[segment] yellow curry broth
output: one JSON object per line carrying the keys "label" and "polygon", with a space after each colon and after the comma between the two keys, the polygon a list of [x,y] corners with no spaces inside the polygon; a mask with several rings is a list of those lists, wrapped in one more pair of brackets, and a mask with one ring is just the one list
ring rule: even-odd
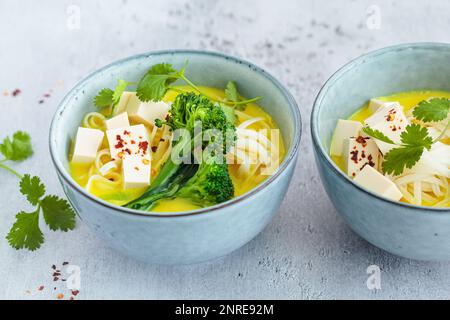
{"label": "yellow curry broth", "polygon": [[[383,101],[397,101],[403,106],[405,114],[409,110],[417,105],[422,101],[430,99],[435,97],[450,98],[450,92],[440,91],[435,91],[425,90],[421,91],[402,92],[388,96],[376,98]],[[358,121],[364,124],[364,120],[371,116],[373,114],[369,109],[369,103],[364,104],[359,110],[349,117],[349,120]],[[343,157],[330,155],[332,159],[343,172],[346,172]],[[401,201],[404,202],[408,202],[403,198]],[[450,141],[444,141],[448,144]]]}
{"label": "yellow curry broth", "polygon": [[[105,188],[103,184],[98,187],[94,181],[90,190],[92,194],[104,200],[117,205],[123,205],[135,199],[144,193],[147,188],[133,189],[124,190],[122,185],[111,188]],[[157,212],[176,212],[192,210],[201,208],[194,204],[187,199],[175,198],[162,200],[151,210]],[[267,178],[267,176],[255,176],[248,179],[242,179],[237,176],[235,165],[229,165],[230,173],[235,189],[235,196],[242,195],[255,187]],[[88,166],[70,162],[70,168],[72,177],[82,186],[85,186],[88,180],[89,170],[95,170],[94,164]],[[271,117],[265,112],[255,103],[252,103],[247,105],[242,112],[251,117],[261,117],[265,119],[271,128],[276,129],[278,128]],[[200,89],[210,96],[222,99],[225,97],[224,91],[216,88],[206,87],[200,87]],[[163,100],[166,102],[173,102],[179,93],[175,91],[168,91]],[[280,161],[282,161],[285,155],[285,148],[281,136],[279,145],[280,153]],[[256,122],[247,128],[256,130],[266,128]],[[183,86],[179,86],[176,90],[188,91],[192,91],[191,87]],[[238,117],[238,125],[246,120]],[[102,147],[107,147],[107,141],[104,142]]]}

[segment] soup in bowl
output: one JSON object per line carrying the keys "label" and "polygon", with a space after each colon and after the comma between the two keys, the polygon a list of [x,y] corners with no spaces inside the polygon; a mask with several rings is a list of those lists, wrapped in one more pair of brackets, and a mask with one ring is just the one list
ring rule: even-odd
{"label": "soup in bowl", "polygon": [[155,263],[172,264],[200,262],[222,256],[238,248],[256,236],[269,222],[278,208],[289,184],[295,164],[301,129],[300,115],[294,99],[278,81],[261,69],[245,61],[215,53],[196,51],[168,51],[140,55],[116,62],[93,73],[72,89],[60,105],[53,120],[50,132],[50,148],[52,157],[65,193],[80,217],[98,235],[114,248],[138,259]]}
{"label": "soup in bowl", "polygon": [[400,45],[375,51],[356,59],[335,73],[323,87],[315,102],[311,118],[311,128],[316,160],[325,190],[336,208],[355,232],[373,244],[392,253],[408,258],[424,260],[450,260],[450,211],[448,205],[449,198],[448,111],[450,92],[450,44],[425,44]]}

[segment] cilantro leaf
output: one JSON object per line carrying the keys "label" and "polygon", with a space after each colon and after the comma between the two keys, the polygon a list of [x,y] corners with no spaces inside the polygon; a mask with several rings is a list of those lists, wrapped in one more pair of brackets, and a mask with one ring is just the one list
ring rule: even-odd
{"label": "cilantro leaf", "polygon": [[413,110],[413,114],[416,119],[421,120],[425,122],[435,122],[443,120],[447,118],[450,108],[450,99],[446,98],[434,98],[427,101],[423,101],[418,104]]}
{"label": "cilantro leaf", "polygon": [[7,136],[0,145],[0,151],[7,160],[17,161],[21,161],[26,159],[33,154],[30,135],[22,131],[18,131],[13,134],[12,140]]}
{"label": "cilantro leaf", "polygon": [[402,174],[405,167],[411,169],[420,159],[423,153],[424,148],[420,146],[412,146],[414,147],[407,146],[396,148],[391,150],[385,155],[383,164],[382,165],[382,169],[383,173],[398,175]]}
{"label": "cilantro leaf", "polygon": [[75,226],[75,212],[67,201],[56,196],[52,195],[50,196],[46,196],[41,202],[44,218],[45,221],[51,230],[55,231],[60,230],[64,231],[73,230]]}
{"label": "cilantro leaf", "polygon": [[390,138],[385,135],[380,131],[379,130],[375,130],[369,127],[364,127],[363,130],[365,133],[373,138],[377,139],[383,142],[390,144],[395,144]]}
{"label": "cilantro leaf", "polygon": [[113,99],[114,91],[108,88],[104,88],[98,93],[94,99],[94,105],[100,108],[107,107],[113,104]]}
{"label": "cilantro leaf", "polygon": [[137,85],[136,93],[138,97],[141,101],[159,101],[162,99],[169,88],[169,85],[176,81],[179,76],[178,72],[173,68],[171,64],[165,63],[160,63],[152,66],[147,72],[139,81]]}
{"label": "cilantro leaf", "polygon": [[41,182],[40,178],[36,176],[32,177],[28,174],[25,174],[22,178],[20,182],[20,192],[27,197],[27,200],[33,205],[37,205],[41,197],[44,196],[45,192],[45,187]]}
{"label": "cilantro leaf", "polygon": [[240,101],[239,96],[235,82],[231,81],[228,81],[228,82],[225,89],[225,96],[227,100],[232,102],[236,102]]}
{"label": "cilantro leaf", "polygon": [[407,126],[405,130],[401,135],[401,142],[405,145],[416,147],[424,147],[430,149],[433,142],[432,138],[428,134],[428,129],[417,124],[412,124]]}
{"label": "cilantro leaf", "polygon": [[237,120],[237,118],[233,107],[227,106],[223,104],[219,104],[219,106],[222,110],[224,113],[226,117],[229,122],[235,124]]}
{"label": "cilantro leaf", "polygon": [[124,91],[125,91],[129,84],[127,81],[120,79],[119,79],[112,96],[113,105],[119,103],[121,97]]}
{"label": "cilantro leaf", "polygon": [[31,213],[27,213],[22,211],[16,215],[16,220],[6,237],[6,238],[11,246],[16,249],[20,249],[25,248],[29,250],[33,251],[39,248],[44,241],[44,237],[39,227],[39,207],[35,212]]}

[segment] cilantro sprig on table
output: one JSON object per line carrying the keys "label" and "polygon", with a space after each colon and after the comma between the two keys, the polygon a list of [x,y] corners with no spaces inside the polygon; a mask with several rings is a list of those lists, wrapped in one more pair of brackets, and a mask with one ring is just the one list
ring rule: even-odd
{"label": "cilantro sprig on table", "polygon": [[28,174],[22,175],[5,163],[9,161],[15,162],[22,161],[30,157],[33,153],[30,136],[26,133],[18,130],[12,137],[6,137],[0,145],[0,152],[4,157],[0,162],[0,167],[20,178],[20,191],[34,208],[34,211],[30,212],[20,211],[16,216],[16,220],[9,232],[6,238],[11,246],[16,249],[20,249],[24,248],[33,251],[39,248],[44,241],[44,236],[39,226],[39,219],[41,211],[45,222],[52,231],[60,230],[65,231],[74,229],[75,225],[75,213],[67,201],[54,195],[46,195],[45,187],[40,178],[36,176],[32,176]]}
{"label": "cilantro sprig on table", "polygon": [[142,77],[137,83],[120,80],[114,90],[107,88],[101,90],[94,99],[94,104],[98,107],[106,107],[115,106],[119,101],[122,94],[128,86],[136,84],[136,94],[140,100],[145,102],[150,101],[161,101],[167,92],[170,90],[180,92],[184,91],[172,85],[177,81],[180,80],[199,93],[203,95],[212,101],[228,105],[237,108],[241,108],[250,103],[258,101],[262,97],[257,97],[250,99],[242,100],[238,91],[236,85],[233,81],[229,81],[225,89],[225,99],[220,99],[209,95],[185,76],[185,72],[187,65],[187,61],[180,70],[175,69],[170,63],[161,63],[153,65]]}
{"label": "cilantro sprig on table", "polygon": [[[433,140],[429,134],[427,128],[423,127],[418,124],[411,124],[407,126],[400,136],[401,140],[401,144],[397,144],[381,132],[368,127],[362,129],[368,135],[383,142],[398,146],[392,149],[384,155],[384,160],[382,164],[382,169],[383,173],[388,174],[398,175],[402,174],[405,168],[411,169],[420,159],[425,150],[430,150],[433,144],[441,139],[450,125],[449,121],[440,136]],[[420,102],[413,110],[413,116],[418,120],[425,122],[437,122],[447,119],[450,109],[450,99],[444,98],[434,98],[429,100]]]}

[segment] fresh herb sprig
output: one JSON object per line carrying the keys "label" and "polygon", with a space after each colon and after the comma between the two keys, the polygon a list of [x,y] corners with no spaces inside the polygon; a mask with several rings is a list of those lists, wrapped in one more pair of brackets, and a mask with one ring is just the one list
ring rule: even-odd
{"label": "fresh herb sprig", "polygon": [[[363,131],[368,135],[383,142],[397,146],[385,154],[382,166],[383,173],[388,174],[398,175],[402,174],[405,168],[411,169],[420,159],[425,150],[430,150],[433,144],[441,139],[449,128],[450,124],[450,119],[440,136],[433,140],[426,127],[423,127],[418,124],[412,124],[407,126],[400,136],[401,140],[401,144],[397,144],[379,130],[375,130],[369,127],[363,128]],[[434,98],[429,100],[420,102],[413,110],[413,116],[418,120],[425,122],[435,122],[447,119],[450,108],[450,99],[444,98]]]}
{"label": "fresh herb sprig", "polygon": [[39,217],[41,212],[43,213],[44,221],[53,232],[57,230],[66,231],[74,229],[75,225],[75,213],[67,201],[54,195],[45,195],[45,187],[38,176],[32,176],[28,174],[22,175],[5,163],[11,161],[15,162],[22,161],[30,157],[33,153],[30,136],[26,133],[18,130],[12,137],[6,137],[0,145],[0,152],[4,157],[0,162],[0,167],[20,178],[20,191],[27,199],[30,204],[34,207],[34,211],[28,213],[24,211],[20,211],[16,216],[16,220],[6,238],[11,246],[16,249],[20,249],[24,248],[33,251],[39,248],[44,241],[44,236],[39,226]]}
{"label": "fresh herb sprig", "polygon": [[114,107],[118,104],[123,93],[128,87],[135,84],[134,82],[128,82],[122,79],[119,79],[116,86],[114,90],[107,88],[100,90],[94,99],[94,105],[100,108],[104,108],[111,107],[111,115],[115,114],[114,113]]}
{"label": "fresh herb sprig", "polygon": [[[250,99],[242,100],[238,92],[236,84],[232,81],[228,81],[225,91],[226,99],[220,99],[210,96],[199,87],[186,77],[185,72],[187,65],[187,61],[180,70],[175,69],[172,64],[166,63],[161,63],[153,65],[142,77],[136,84],[136,94],[141,101],[158,101],[162,100],[166,93],[170,90],[180,92],[184,91],[172,85],[179,79],[197,92],[208,98],[209,100],[240,108],[249,103],[258,101],[262,97],[257,97]],[[118,84],[114,90],[110,89],[102,89],[95,98],[95,105],[99,107],[107,107],[118,103],[121,95],[128,86],[134,84],[133,82],[127,82],[123,80],[119,80]]]}

